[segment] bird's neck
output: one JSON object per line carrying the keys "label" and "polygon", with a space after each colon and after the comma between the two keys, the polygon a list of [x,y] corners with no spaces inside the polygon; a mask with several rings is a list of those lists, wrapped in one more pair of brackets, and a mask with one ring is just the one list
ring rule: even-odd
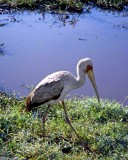
{"label": "bird's neck", "polygon": [[86,77],[85,78],[85,74],[78,66],[77,69],[77,78],[76,76],[77,84],[77,88],[78,88],[84,85]]}

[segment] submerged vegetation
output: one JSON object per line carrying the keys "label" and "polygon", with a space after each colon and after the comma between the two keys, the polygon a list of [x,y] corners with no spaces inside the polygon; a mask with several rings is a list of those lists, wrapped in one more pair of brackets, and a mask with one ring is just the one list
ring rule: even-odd
{"label": "submerged vegetation", "polygon": [[101,104],[98,104],[97,100],[93,98],[75,98],[66,100],[66,105],[68,109],[68,113],[73,125],[77,131],[84,140],[89,146],[89,151],[84,151],[80,144],[79,140],[65,121],[64,116],[63,108],[57,104],[52,107],[49,112],[46,123],[46,133],[47,137],[44,139],[42,136],[42,115],[45,110],[45,106],[42,106],[32,113],[33,112],[27,113],[24,110],[25,100],[18,101],[13,97],[8,97],[2,93],[0,96],[0,159],[4,158],[9,159],[13,158],[16,160],[25,160],[29,159],[34,160],[38,160],[47,159],[52,160],[65,159],[78,160],[93,159],[97,160],[101,159],[112,160],[124,160],[128,159],[128,154],[127,150],[128,144],[128,108],[126,107],[124,108],[119,104],[115,102],[111,102],[107,100],[101,101]]}
{"label": "submerged vegetation", "polygon": [[108,9],[121,10],[123,9],[125,5],[128,5],[128,0],[0,0],[0,8],[5,8],[7,9],[11,7],[16,8],[27,8],[32,9],[37,8],[49,10],[47,9],[56,9],[72,11],[78,12],[82,12],[85,7],[89,5],[98,6],[102,8]]}
{"label": "submerged vegetation", "polygon": [[0,56],[3,55],[4,55],[4,43],[0,43]]}

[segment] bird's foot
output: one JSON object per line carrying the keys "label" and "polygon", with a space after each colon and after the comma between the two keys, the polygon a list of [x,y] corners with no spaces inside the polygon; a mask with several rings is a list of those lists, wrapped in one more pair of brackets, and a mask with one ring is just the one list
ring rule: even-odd
{"label": "bird's foot", "polygon": [[91,150],[88,144],[88,143],[81,139],[80,142],[83,147],[84,151],[88,151],[91,152]]}

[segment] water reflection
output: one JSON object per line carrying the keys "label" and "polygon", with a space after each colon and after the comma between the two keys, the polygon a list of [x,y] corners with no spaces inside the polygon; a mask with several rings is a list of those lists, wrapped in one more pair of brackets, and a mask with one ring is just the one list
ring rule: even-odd
{"label": "water reflection", "polygon": [[53,25],[57,23],[60,25],[58,26],[66,26],[66,24],[70,25],[75,26],[78,20],[85,15],[84,13],[82,14],[75,13],[61,12],[50,12],[50,13],[42,11],[43,12],[39,11],[33,11],[35,12],[28,11],[24,11],[18,12],[18,11],[11,14],[6,14],[2,15],[2,18],[0,20],[0,26],[2,26],[6,25],[10,23],[19,23],[19,22],[23,24],[25,24],[26,23],[24,17],[22,16],[30,16],[29,19],[32,15],[33,17],[33,23],[38,23],[38,21],[43,21],[44,23],[46,19],[47,22],[47,19],[48,13],[51,17],[51,25]]}
{"label": "water reflection", "polygon": [[[128,47],[127,43],[128,39],[128,30],[126,29],[122,30],[122,28],[113,25],[128,23],[128,17],[117,16],[107,12],[103,13],[93,9],[90,14],[86,13],[81,15],[79,14],[60,13],[62,14],[40,13],[39,11],[33,12],[17,12],[10,15],[0,15],[0,23],[7,23],[6,25],[0,28],[0,44],[4,44],[5,55],[0,57],[0,82],[3,91],[5,86],[5,88],[12,91],[20,92],[20,95],[27,95],[31,88],[37,84],[40,80],[50,73],[61,70],[67,70],[76,75],[76,65],[79,59],[86,57],[90,57],[94,62],[94,70],[98,88],[101,98],[115,99],[122,103],[128,95],[128,87],[127,83],[128,79],[128,70],[127,63],[128,55],[127,53]],[[71,93],[71,95],[85,95],[91,96],[95,95],[91,85],[87,78],[87,81],[84,87]]]}

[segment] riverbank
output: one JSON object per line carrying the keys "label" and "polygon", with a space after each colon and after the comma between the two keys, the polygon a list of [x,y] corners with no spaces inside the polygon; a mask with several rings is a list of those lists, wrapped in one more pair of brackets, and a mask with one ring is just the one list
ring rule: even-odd
{"label": "riverbank", "polygon": [[82,138],[83,137],[86,143],[88,144],[89,150],[84,151],[79,141],[79,140],[65,121],[64,116],[63,108],[58,104],[53,106],[49,111],[46,123],[46,134],[48,137],[44,140],[42,136],[42,115],[45,110],[45,106],[40,108],[35,112],[26,113],[24,110],[25,100],[18,101],[13,97],[8,97],[2,94],[0,96],[0,159],[8,159],[25,160],[29,159],[33,160],[38,159],[38,160],[45,159],[72,159],[76,160],[93,159],[97,160],[100,159],[117,159],[124,160],[128,158],[127,152],[128,140],[127,142],[128,126],[128,108],[123,108],[120,104],[115,102],[111,102],[107,100],[102,100],[100,105],[95,98],[73,98],[65,101],[67,107],[68,113],[73,125]]}
{"label": "riverbank", "polygon": [[0,0],[0,6],[1,10],[3,9],[7,9],[7,10],[11,8],[20,9],[26,8],[29,9],[36,9],[51,10],[56,9],[68,11],[78,12],[82,12],[84,8],[90,8],[87,6],[97,6],[104,9],[115,10],[120,10],[124,9],[125,6],[128,5],[128,0],[123,0],[125,1],[119,0],[112,0],[114,1],[108,0],[89,0],[85,1],[81,0],[53,0],[55,1],[47,0],[44,1],[40,0],[25,0],[27,1],[21,0]]}

